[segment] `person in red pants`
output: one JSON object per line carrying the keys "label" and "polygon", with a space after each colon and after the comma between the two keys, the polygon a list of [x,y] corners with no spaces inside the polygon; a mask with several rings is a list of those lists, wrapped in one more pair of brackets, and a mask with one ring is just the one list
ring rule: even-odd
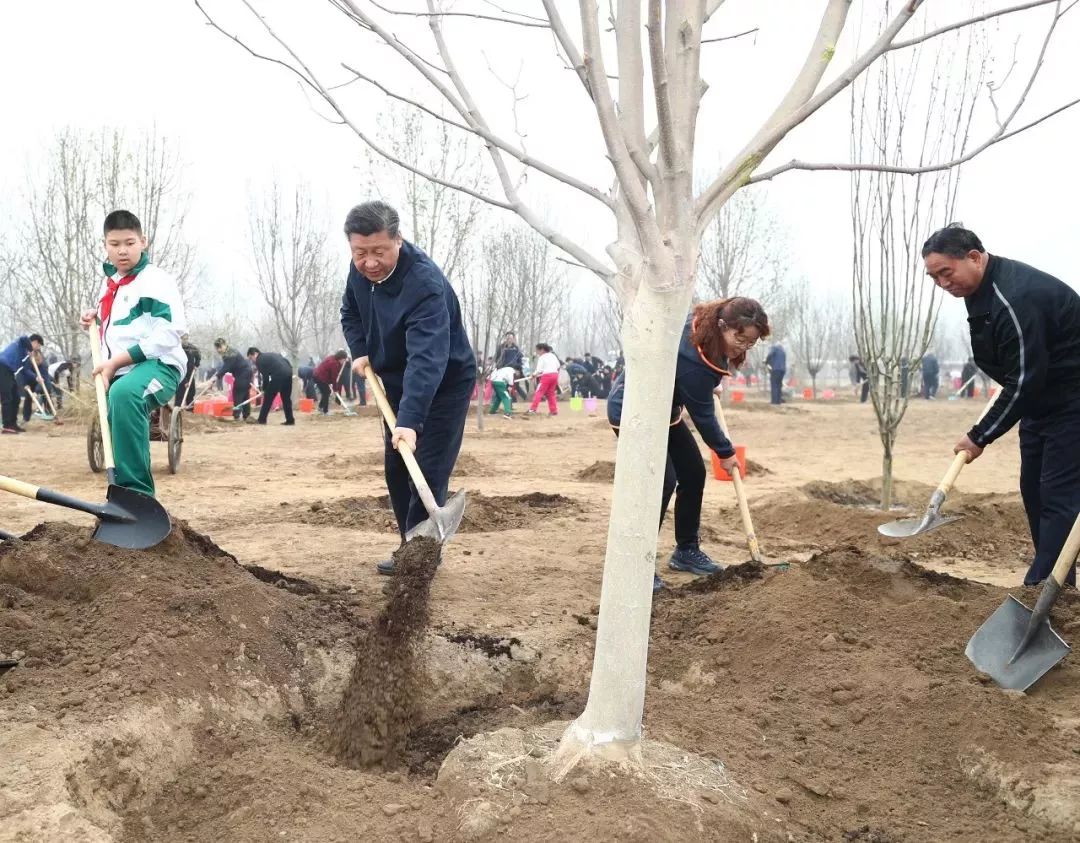
{"label": "person in red pants", "polygon": [[559,359],[553,352],[551,346],[545,343],[538,343],[535,348],[539,355],[533,374],[539,381],[527,415],[535,415],[542,400],[546,397],[550,416],[558,415],[558,408],[556,396],[560,365]]}

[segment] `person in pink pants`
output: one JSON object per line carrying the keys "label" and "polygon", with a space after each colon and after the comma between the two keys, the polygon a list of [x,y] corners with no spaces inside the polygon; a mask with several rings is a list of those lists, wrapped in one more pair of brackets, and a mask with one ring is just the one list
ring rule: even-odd
{"label": "person in pink pants", "polygon": [[535,348],[539,355],[533,375],[538,378],[538,384],[527,415],[535,414],[542,400],[546,397],[548,403],[549,415],[553,416],[558,414],[556,394],[558,383],[560,364],[558,357],[553,353],[551,346],[545,343],[538,343]]}

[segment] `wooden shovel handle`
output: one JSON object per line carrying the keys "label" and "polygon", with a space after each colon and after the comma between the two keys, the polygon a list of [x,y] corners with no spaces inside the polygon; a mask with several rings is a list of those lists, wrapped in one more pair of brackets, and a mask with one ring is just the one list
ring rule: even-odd
{"label": "wooden shovel handle", "polygon": [[[433,515],[438,508],[437,504],[428,484],[423,475],[412,448],[405,442],[399,444],[398,451],[403,460],[420,497],[429,515]],[[376,402],[391,433],[397,426],[396,417],[390,405],[380,380],[369,364],[364,367],[366,376]]]}
{"label": "wooden shovel handle", "polygon": [[[956,454],[952,463],[944,478],[939,485],[937,490],[946,495],[950,492],[958,477],[963,467],[970,461],[967,452],[963,451]],[[998,396],[994,396],[989,399],[978,417],[976,424],[984,418],[996,402]]]}
{"label": "wooden shovel handle", "polygon": [[0,490],[5,491],[31,499],[36,500],[39,488],[28,483],[4,476],[0,476]]}
{"label": "wooden shovel handle", "polygon": [[1070,569],[1080,554],[1080,515],[1078,515],[1050,574],[1051,578],[1060,586],[1064,586],[1065,580]]}
{"label": "wooden shovel handle", "polygon": [[[106,470],[111,473],[115,471],[111,433],[108,418],[108,409],[104,378],[99,372],[94,379],[98,413],[105,465]],[[95,369],[101,364],[101,347],[98,322],[96,318],[91,324],[88,331],[90,343],[92,362]]]}
{"label": "wooden shovel handle", "polygon": [[[54,417],[58,415],[56,408],[51,396],[50,390],[43,385],[43,393],[51,412]],[[41,378],[41,372],[32,353],[30,356],[30,360],[36,374],[39,379]]]}
{"label": "wooden shovel handle", "polygon": [[[760,562],[761,556],[759,547],[752,521],[742,481],[740,469],[736,463],[731,474],[749,551],[753,561]],[[718,396],[714,396],[714,403],[721,428],[726,437],[730,438],[723,408]]]}

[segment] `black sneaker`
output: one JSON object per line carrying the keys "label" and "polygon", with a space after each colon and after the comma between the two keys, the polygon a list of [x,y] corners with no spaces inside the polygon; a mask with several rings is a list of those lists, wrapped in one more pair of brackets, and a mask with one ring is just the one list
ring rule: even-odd
{"label": "black sneaker", "polygon": [[665,584],[658,574],[654,573],[654,577],[652,590],[654,594],[662,590],[665,586]]}
{"label": "black sneaker", "polygon": [[703,576],[723,571],[724,567],[714,562],[698,545],[682,547],[677,547],[670,558],[668,565],[671,570],[690,573]]}

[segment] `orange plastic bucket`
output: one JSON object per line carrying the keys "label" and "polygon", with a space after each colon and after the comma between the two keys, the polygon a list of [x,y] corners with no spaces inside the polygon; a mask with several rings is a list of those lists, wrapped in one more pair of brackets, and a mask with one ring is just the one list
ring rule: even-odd
{"label": "orange plastic bucket", "polygon": [[803,398],[809,400],[813,399],[813,392],[812,388],[804,388],[803,393]]}
{"label": "orange plastic bucket", "polygon": [[304,398],[299,399],[299,411],[302,413],[313,413],[315,408],[315,403],[314,399]]}
{"label": "orange plastic bucket", "polygon": [[[731,482],[732,478],[731,475],[721,467],[720,460],[716,453],[710,451],[713,473],[716,480]],[[746,478],[746,447],[742,445],[736,445],[735,448],[737,461],[741,475]]]}
{"label": "orange plastic bucket", "polygon": [[731,392],[732,402],[735,403],[742,403],[745,398],[745,393],[741,391],[736,390]]}

